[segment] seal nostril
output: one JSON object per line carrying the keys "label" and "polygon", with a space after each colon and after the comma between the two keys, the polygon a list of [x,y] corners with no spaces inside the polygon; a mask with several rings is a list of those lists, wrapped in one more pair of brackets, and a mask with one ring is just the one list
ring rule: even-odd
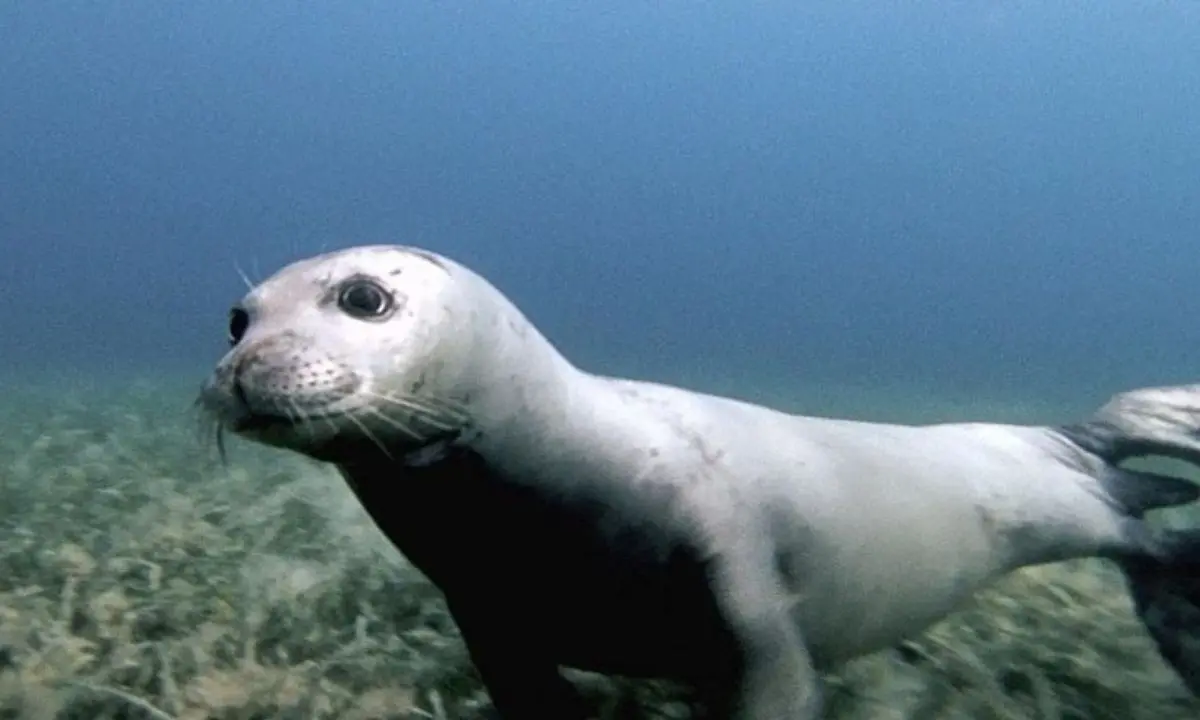
{"label": "seal nostril", "polygon": [[237,345],[244,335],[249,325],[249,315],[244,309],[235,307],[230,311],[228,333],[228,341],[231,346]]}

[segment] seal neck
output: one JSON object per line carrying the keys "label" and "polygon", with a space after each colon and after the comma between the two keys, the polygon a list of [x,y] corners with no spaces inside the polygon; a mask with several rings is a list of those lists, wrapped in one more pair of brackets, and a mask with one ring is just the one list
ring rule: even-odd
{"label": "seal neck", "polygon": [[481,311],[475,320],[476,326],[472,346],[462,356],[469,358],[462,370],[456,391],[465,397],[478,430],[494,439],[513,440],[563,420],[571,404],[572,389],[583,375],[524,315],[519,309],[498,291],[485,283],[480,283],[476,290],[483,294],[483,301],[475,304]]}

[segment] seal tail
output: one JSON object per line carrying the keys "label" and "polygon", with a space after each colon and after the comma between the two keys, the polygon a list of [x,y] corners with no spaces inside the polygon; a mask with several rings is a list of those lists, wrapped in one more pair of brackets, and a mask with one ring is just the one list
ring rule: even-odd
{"label": "seal tail", "polygon": [[[1168,457],[1200,466],[1200,385],[1140,389],[1116,395],[1086,421],[1056,428],[1071,442],[1107,462],[1099,478],[1109,495],[1130,517],[1139,518],[1149,510],[1188,503],[1200,496],[1200,486],[1175,478],[1121,468],[1117,465],[1128,459],[1151,456]],[[1117,558],[1126,578],[1138,614],[1161,653],[1172,666],[1193,694],[1200,696],[1200,528],[1167,531],[1152,534],[1148,526],[1138,522],[1137,527],[1145,533],[1144,552],[1124,554]]]}

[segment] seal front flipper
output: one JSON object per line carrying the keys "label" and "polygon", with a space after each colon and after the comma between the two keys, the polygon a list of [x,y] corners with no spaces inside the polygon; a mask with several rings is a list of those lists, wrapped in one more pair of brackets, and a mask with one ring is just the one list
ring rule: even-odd
{"label": "seal front flipper", "polygon": [[536,635],[521,632],[526,626],[519,614],[499,612],[485,601],[465,603],[447,597],[449,609],[466,646],[473,665],[486,689],[492,704],[491,717],[501,720],[587,720],[590,716],[588,704],[576,687],[563,677],[558,666],[539,645]]}
{"label": "seal front flipper", "polygon": [[709,561],[710,588],[726,624],[729,646],[711,648],[715,666],[725,670],[698,686],[707,717],[732,720],[818,720],[822,711],[822,686],[798,628],[791,616],[793,600],[777,576],[769,552],[754,552],[752,534],[724,546],[732,550]]}
{"label": "seal front flipper", "polygon": [[1138,614],[1159,649],[1194,695],[1200,695],[1200,529],[1177,530],[1155,533],[1139,519],[1148,510],[1193,502],[1200,493],[1196,485],[1179,479],[1122,469],[1116,465],[1131,458],[1151,456],[1171,457],[1200,466],[1200,385],[1140,389],[1116,395],[1088,420],[1059,428],[1059,432],[1073,443],[1108,463],[1098,477],[1108,493],[1134,519],[1131,532],[1142,536],[1142,551],[1119,554],[1116,559],[1124,571]]}

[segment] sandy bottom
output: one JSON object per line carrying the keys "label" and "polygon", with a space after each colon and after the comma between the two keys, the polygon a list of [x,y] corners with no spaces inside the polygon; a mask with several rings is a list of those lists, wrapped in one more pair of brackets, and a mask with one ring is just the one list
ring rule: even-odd
{"label": "sandy bottom", "polygon": [[[0,465],[0,718],[344,718],[477,718],[486,701],[437,592],[388,547],[331,471],[288,455],[235,443],[228,466],[200,438],[188,414],[190,386],[143,381],[108,389],[71,382],[41,389],[22,382],[4,384]],[[1118,574],[1100,562],[1084,561],[1023,570],[970,606],[901,648],[860,660],[829,677],[830,719],[1020,718],[1129,720],[1200,717],[1200,708],[1158,656],[1135,617]],[[1042,403],[966,404],[915,396],[829,388],[790,394],[753,386],[744,394],[821,413],[917,421],[966,418],[1034,421],[1056,412]],[[687,707],[674,689],[651,683],[599,683],[607,717],[687,718]]]}

